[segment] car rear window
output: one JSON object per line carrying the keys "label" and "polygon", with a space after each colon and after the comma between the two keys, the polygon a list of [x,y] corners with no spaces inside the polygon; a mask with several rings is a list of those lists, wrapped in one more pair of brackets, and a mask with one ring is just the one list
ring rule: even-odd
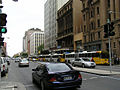
{"label": "car rear window", "polygon": [[59,63],[61,64],[48,64],[48,66],[47,67],[49,72],[61,72],[64,71],[62,72],[66,71],[70,71],[71,69],[69,66],[63,63]]}
{"label": "car rear window", "polygon": [[82,59],[85,61],[91,61],[88,59]]}

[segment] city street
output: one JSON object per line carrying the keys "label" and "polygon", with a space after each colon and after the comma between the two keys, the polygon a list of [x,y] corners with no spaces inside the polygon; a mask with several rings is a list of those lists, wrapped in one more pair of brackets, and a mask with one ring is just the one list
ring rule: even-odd
{"label": "city street", "polygon": [[[76,89],[79,90],[115,90],[113,89],[117,90],[120,90],[120,75],[108,76],[102,76],[93,74],[85,73],[81,72],[83,80],[83,82],[81,88]],[[30,62],[30,66],[28,67],[20,67],[19,69],[18,64],[18,63],[13,62],[15,61],[11,61],[11,65],[9,66],[9,70],[8,74],[4,77],[2,77],[2,81],[10,81],[22,83],[24,86],[25,84],[26,89],[29,90],[41,90],[39,89],[40,87],[32,83],[32,68],[35,68],[37,66],[38,62]],[[99,66],[95,68],[102,68],[102,65],[101,67]]]}

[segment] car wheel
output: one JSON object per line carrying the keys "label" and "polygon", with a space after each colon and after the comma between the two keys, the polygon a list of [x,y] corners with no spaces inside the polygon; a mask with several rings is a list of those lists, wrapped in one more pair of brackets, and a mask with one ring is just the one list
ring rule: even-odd
{"label": "car wheel", "polygon": [[74,63],[72,63],[72,67],[73,65],[75,67]]}
{"label": "car wheel", "polygon": [[83,63],[82,65],[83,69],[85,66]]}

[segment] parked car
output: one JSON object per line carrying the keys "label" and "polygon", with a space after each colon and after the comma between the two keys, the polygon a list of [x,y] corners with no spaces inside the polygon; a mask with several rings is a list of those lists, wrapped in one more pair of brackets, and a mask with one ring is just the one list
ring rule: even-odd
{"label": "parked car", "polygon": [[57,89],[72,88],[76,88],[80,87],[80,86],[82,83],[82,77],[79,71],[73,70],[73,69],[70,65],[63,63],[55,63],[45,62],[47,63],[42,63],[38,65],[35,69],[33,69],[31,70],[35,72],[32,73],[32,77],[33,83],[38,83],[40,85],[41,89],[42,90],[47,90],[52,89],[50,90]]}
{"label": "parked car", "polygon": [[80,66],[84,68],[85,67],[90,67],[95,68],[96,65],[95,62],[88,60],[90,59],[84,58],[79,58],[75,59],[72,63],[73,66]]}
{"label": "parked car", "polygon": [[0,58],[1,66],[1,76],[5,76],[8,71],[8,67],[6,59],[3,57]]}
{"label": "parked car", "polygon": [[18,67],[24,66],[28,66],[29,68],[29,61],[25,58],[20,60],[18,65],[20,66]]}

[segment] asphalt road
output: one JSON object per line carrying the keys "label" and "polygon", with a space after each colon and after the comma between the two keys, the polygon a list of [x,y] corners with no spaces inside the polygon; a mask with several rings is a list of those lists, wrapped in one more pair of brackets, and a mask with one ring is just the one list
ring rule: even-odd
{"label": "asphalt road", "polygon": [[[80,73],[82,74],[83,82],[81,88],[76,89],[79,90],[120,90],[120,77],[119,75],[113,76],[101,76],[92,74],[84,73]],[[10,67],[9,65],[9,70],[8,74],[4,77],[2,77],[2,81],[8,81],[19,82],[25,85],[26,89],[29,90],[40,90],[39,86],[33,84],[32,81],[32,68],[35,68],[36,67],[38,63],[36,62],[30,62],[30,66],[28,67],[23,67],[19,68],[18,65],[18,63],[14,63],[12,60]]]}

